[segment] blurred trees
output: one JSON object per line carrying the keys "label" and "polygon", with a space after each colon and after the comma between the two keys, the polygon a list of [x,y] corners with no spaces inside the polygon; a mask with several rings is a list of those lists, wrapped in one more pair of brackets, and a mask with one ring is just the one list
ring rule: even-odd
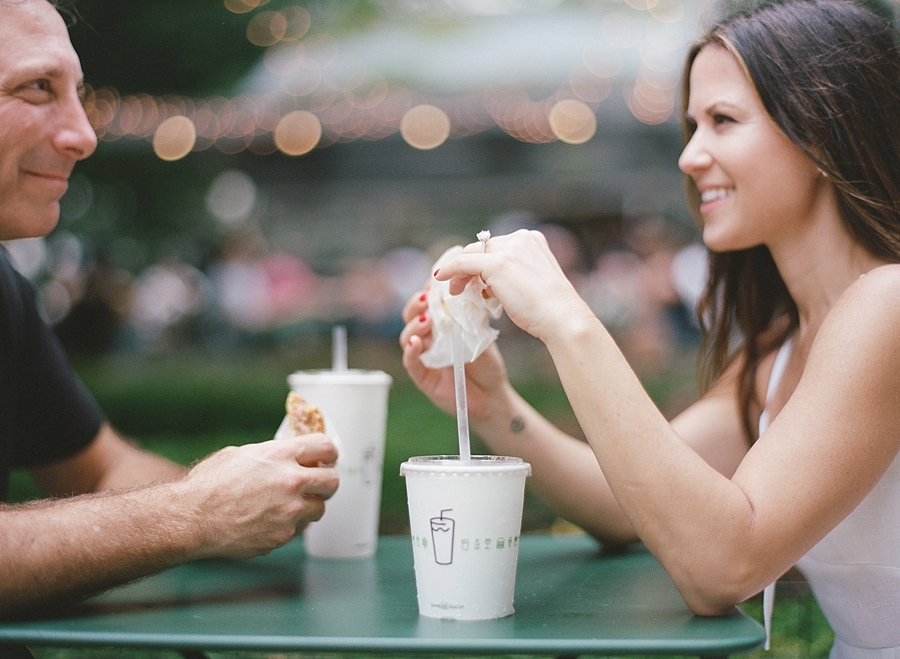
{"label": "blurred trees", "polygon": [[95,87],[112,85],[123,94],[146,93],[161,95],[170,93],[187,94],[224,94],[247,72],[261,54],[259,48],[249,43],[245,37],[247,17],[228,11],[220,1],[146,0],[134,3],[111,0],[76,0],[74,7],[78,14],[70,30],[72,41],[81,58],[87,83]]}

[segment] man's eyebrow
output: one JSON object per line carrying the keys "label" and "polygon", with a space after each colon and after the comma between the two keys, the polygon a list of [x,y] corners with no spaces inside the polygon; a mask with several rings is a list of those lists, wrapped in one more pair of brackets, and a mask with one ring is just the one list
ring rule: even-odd
{"label": "man's eyebrow", "polygon": [[52,79],[59,79],[64,75],[60,69],[53,67],[44,67],[38,70],[38,74],[40,77]]}
{"label": "man's eyebrow", "polygon": [[49,62],[39,62],[26,63],[19,68],[19,74],[24,77],[43,78],[57,79],[65,76],[65,73],[62,67],[55,63]]}

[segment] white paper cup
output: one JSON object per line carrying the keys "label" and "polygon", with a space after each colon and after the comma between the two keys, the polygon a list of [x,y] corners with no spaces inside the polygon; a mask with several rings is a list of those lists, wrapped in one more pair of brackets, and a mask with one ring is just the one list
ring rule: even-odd
{"label": "white paper cup", "polygon": [[326,503],[325,515],[318,521],[311,523],[304,532],[305,548],[310,556],[326,558],[366,558],[374,555],[377,548],[387,414],[388,393],[392,378],[382,371],[343,370],[299,371],[287,376],[290,389],[322,410],[326,432],[338,445],[339,457],[336,466],[340,479],[338,490]]}
{"label": "white paper cup", "polygon": [[525,480],[531,471],[530,465],[517,457],[475,456],[465,463],[456,456],[423,456],[411,458],[399,468],[406,481],[419,612],[426,617],[462,620],[482,620],[512,615]]}

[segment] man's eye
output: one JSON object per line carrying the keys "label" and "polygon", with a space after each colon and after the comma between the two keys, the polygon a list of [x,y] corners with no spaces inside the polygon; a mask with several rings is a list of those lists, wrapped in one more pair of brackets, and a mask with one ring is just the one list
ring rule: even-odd
{"label": "man's eye", "polygon": [[47,101],[51,97],[52,91],[52,85],[50,80],[46,79],[37,79],[21,85],[18,89],[18,95],[24,100],[31,103],[42,103]]}

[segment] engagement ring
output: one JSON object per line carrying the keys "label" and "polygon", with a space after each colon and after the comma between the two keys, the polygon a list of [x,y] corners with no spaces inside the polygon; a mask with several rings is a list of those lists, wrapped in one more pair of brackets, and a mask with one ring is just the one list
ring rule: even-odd
{"label": "engagement ring", "polygon": [[487,252],[486,251],[487,244],[491,236],[490,230],[484,230],[477,233],[476,238],[482,243],[483,252]]}

